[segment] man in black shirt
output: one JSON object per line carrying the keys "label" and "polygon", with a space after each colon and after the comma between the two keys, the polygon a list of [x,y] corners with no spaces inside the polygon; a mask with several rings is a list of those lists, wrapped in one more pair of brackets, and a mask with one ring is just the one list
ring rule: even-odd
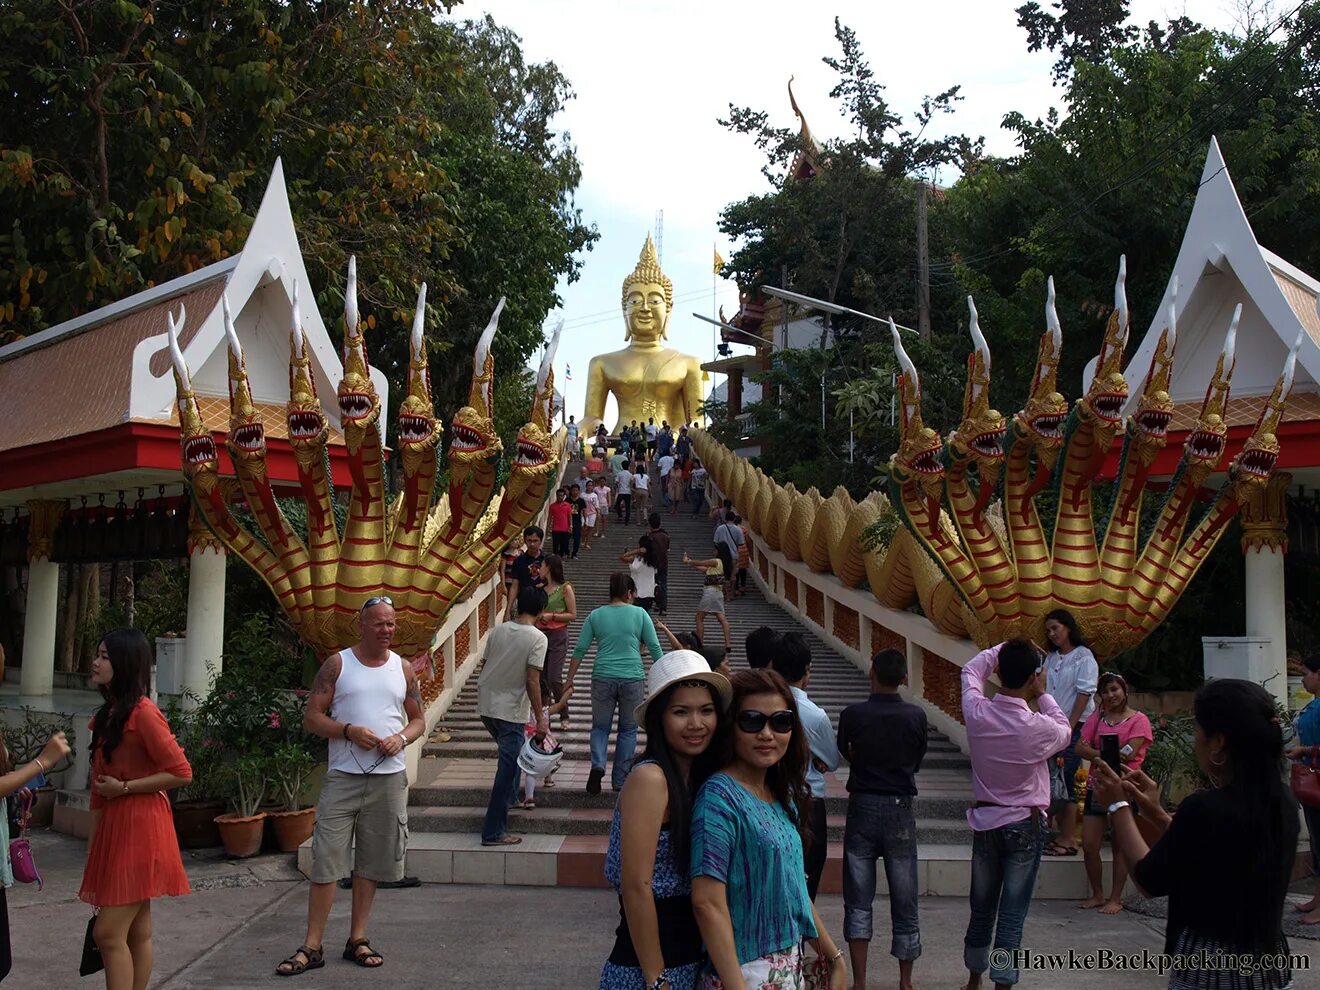
{"label": "man in black shirt", "polygon": [[874,656],[870,672],[871,693],[867,701],[850,705],[841,713],[837,738],[839,752],[850,765],[848,784],[849,798],[845,832],[844,889],[845,912],[844,935],[848,942],[854,974],[862,974],[853,986],[864,990],[876,884],[876,859],[883,857],[890,895],[892,935],[891,954],[899,960],[900,989],[912,988],[912,968],[921,951],[918,917],[917,835],[912,801],[917,792],[914,779],[927,749],[927,718],[921,707],[901,700],[898,687],[907,682],[907,659],[901,651],[886,648]]}
{"label": "man in black shirt", "polygon": [[671,543],[670,534],[662,528],[660,513],[650,512],[648,519],[648,533],[653,543],[658,561],[656,580],[656,608],[661,618],[666,617],[668,601],[668,585],[669,551]]}
{"label": "man in black shirt", "polygon": [[546,582],[543,573],[544,554],[543,549],[544,531],[538,526],[529,526],[524,531],[524,550],[514,561],[510,568],[512,579],[509,595],[508,619],[514,619],[519,590],[529,587],[544,588]]}

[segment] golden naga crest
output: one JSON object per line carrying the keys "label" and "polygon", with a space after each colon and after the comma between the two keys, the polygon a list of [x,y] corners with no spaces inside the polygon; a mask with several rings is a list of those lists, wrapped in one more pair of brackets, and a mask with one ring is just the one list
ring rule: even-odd
{"label": "golden naga crest", "polygon": [[536,396],[504,489],[496,495],[496,468],[501,446],[494,432],[491,345],[505,301],[499,304],[477,346],[469,404],[455,415],[447,498],[439,498],[437,454],[443,430],[432,408],[425,341],[425,285],[420,291],[411,334],[408,391],[397,418],[404,484],[393,496],[385,488],[379,399],[370,377],[365,338],[357,311],[355,259],[350,260],[345,307],[344,373],[337,394],[352,483],[344,524],[338,524],[327,453],[329,422],[318,400],[294,285],[287,422],[307,518],[305,533],[294,527],[273,495],[265,464],[266,440],[248,381],[242,349],[224,300],[229,359],[231,417],[228,444],[242,493],[256,526],[250,529],[231,509],[232,481],[220,477],[215,440],[202,423],[189,372],[178,343],[187,314],[167,318],[179,413],[182,462],[198,517],[229,551],[238,555],[266,581],[297,633],[323,657],[358,640],[357,614],[368,597],[391,597],[397,617],[396,649],[407,658],[426,651],[450,608],[497,565],[500,553],[540,511],[561,452],[562,435],[551,433],[549,399],[554,394],[550,369],[559,333],[549,345],[537,379]]}
{"label": "golden naga crest", "polygon": [[[1136,645],[1165,619],[1237,513],[1262,517],[1256,542],[1281,539],[1268,525],[1269,507],[1277,498],[1278,429],[1293,381],[1300,334],[1249,438],[1228,468],[1228,477],[1205,510],[1198,494],[1209,475],[1220,470],[1227,437],[1225,422],[1241,307],[1235,312],[1215,371],[1175,472],[1153,508],[1154,525],[1142,525],[1148,470],[1166,441],[1173,410],[1169,389],[1177,340],[1176,291],[1135,411],[1125,425],[1121,412],[1129,391],[1121,372],[1129,322],[1122,267],[1092,387],[1070,411],[1056,384],[1062,341],[1052,277],[1047,284],[1046,323],[1030,394],[1008,430],[989,404],[990,354],[972,307],[973,342],[961,423],[944,444],[922,420],[920,378],[894,327],[891,331],[901,371],[902,435],[890,463],[888,494],[874,493],[857,505],[842,491],[823,501],[818,492],[781,488],[703,433],[696,434],[696,449],[720,488],[741,506],[769,505],[769,525],[787,559],[806,561],[813,570],[831,570],[850,587],[865,578],[881,605],[902,610],[916,604],[943,634],[970,637],[983,647],[1018,635],[1040,640],[1044,614],[1065,607],[1080,620],[1098,656],[1105,659]],[[1124,425],[1120,465],[1112,496],[1106,506],[1093,506],[1093,482]],[[868,550],[857,537],[864,530],[881,538]]]}

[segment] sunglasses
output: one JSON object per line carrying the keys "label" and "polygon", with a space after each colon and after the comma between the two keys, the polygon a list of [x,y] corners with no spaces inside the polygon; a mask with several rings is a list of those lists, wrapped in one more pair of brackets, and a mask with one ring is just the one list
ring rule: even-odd
{"label": "sunglasses", "polygon": [[768,722],[774,734],[788,734],[793,731],[795,723],[795,714],[789,710],[782,710],[769,714],[756,710],[743,710],[738,712],[736,719],[737,726],[743,733],[754,734],[761,732]]}
{"label": "sunglasses", "polygon": [[393,607],[393,600],[388,596],[374,596],[366,600],[360,611],[362,612],[379,604],[386,604]]}

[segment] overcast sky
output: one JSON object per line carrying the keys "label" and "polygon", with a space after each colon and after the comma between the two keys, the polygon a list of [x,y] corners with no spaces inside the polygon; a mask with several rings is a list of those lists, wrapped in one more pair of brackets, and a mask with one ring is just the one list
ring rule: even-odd
{"label": "overcast sky", "polygon": [[[564,309],[549,317],[567,322],[554,368],[571,412],[581,418],[587,366],[591,356],[624,346],[619,290],[663,209],[662,267],[674,282],[675,306],[669,329],[670,345],[708,361],[713,355],[712,327],[690,314],[712,315],[718,303],[729,317],[737,311],[737,289],[723,279],[712,285],[712,250],[727,258],[735,247],[718,236],[718,216],[727,204],[770,189],[760,170],[763,159],[748,137],[732,134],[716,123],[731,104],[767,110],[774,125],[796,126],[785,88],[791,74],[799,105],[819,140],[840,136],[847,125],[827,96],[836,76],[820,59],[839,52],[832,33],[835,14],[855,30],[893,109],[908,118],[922,97],[960,83],[963,98],[956,113],[939,121],[944,131],[983,136],[991,154],[1012,154],[1012,136],[999,128],[1004,113],[1016,110],[1035,118],[1061,102],[1060,90],[1051,86],[1052,53],[1028,53],[1014,10],[1023,0],[947,0],[940,4],[839,0],[833,5],[775,0],[723,2],[699,0],[470,0],[452,12],[459,19],[488,13],[521,36],[528,61],[555,61],[577,93],[557,122],[571,136],[584,172],[576,203],[601,235],[575,284],[559,286]],[[1232,28],[1238,18],[1235,0],[1132,0],[1135,23],[1187,14],[1210,27]],[[612,425],[615,412],[612,398],[605,419]]]}

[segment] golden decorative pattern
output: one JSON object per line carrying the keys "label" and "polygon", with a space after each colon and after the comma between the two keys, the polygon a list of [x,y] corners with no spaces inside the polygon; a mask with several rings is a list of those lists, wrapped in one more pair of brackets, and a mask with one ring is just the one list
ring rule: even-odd
{"label": "golden decorative pattern", "polygon": [[957,665],[922,647],[922,688],[923,698],[934,705],[961,724],[965,724],[961,707],[961,670]]}
{"label": "golden decorative pattern", "polygon": [[1278,549],[1286,554],[1288,547],[1287,527],[1288,522],[1286,497],[1292,481],[1292,474],[1285,472],[1277,472],[1270,477],[1266,486],[1253,488],[1241,504],[1241,525],[1242,531],[1241,544],[1243,552],[1258,552],[1263,548]]}
{"label": "golden decorative pattern", "polygon": [[824,594],[814,586],[808,585],[806,589],[806,613],[809,619],[822,629],[826,627],[825,617]]}

